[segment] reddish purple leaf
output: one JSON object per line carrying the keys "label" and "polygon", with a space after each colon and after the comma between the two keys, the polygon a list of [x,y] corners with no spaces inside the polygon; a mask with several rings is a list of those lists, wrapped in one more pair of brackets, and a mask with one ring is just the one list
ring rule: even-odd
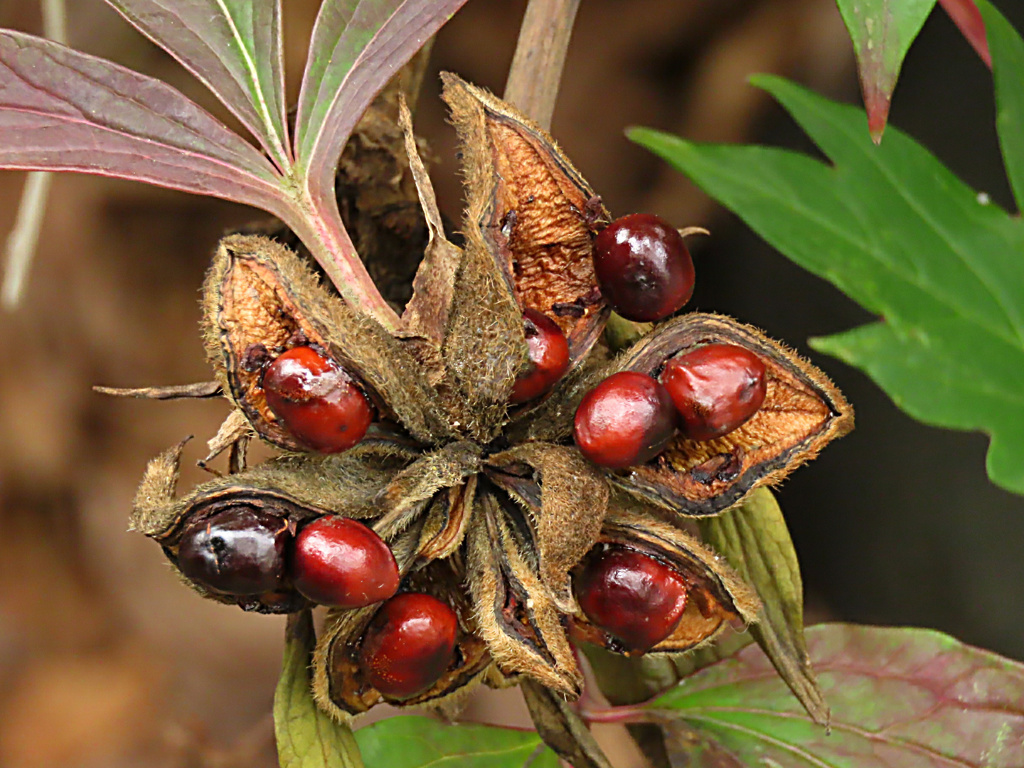
{"label": "reddish purple leaf", "polygon": [[288,208],[273,166],[255,148],[169,85],[111,63],[64,47],[53,42],[9,30],[0,30],[0,169],[77,171],[128,179],[249,204],[280,214]]}
{"label": "reddish purple leaf", "polygon": [[281,43],[281,0],[105,0],[137,28],[177,59],[214,93],[252,133],[284,171],[290,166]]}
{"label": "reddish purple leaf", "polygon": [[869,131],[875,143],[879,143],[887,121],[892,95],[904,57],[937,0],[836,0],[853,43],[858,62],[863,96],[868,118]]}
{"label": "reddish purple leaf", "polygon": [[295,133],[295,153],[303,188],[303,203],[312,226],[300,234],[346,298],[390,328],[398,327],[399,318],[380,296],[357,256],[342,223],[335,198],[335,171],[343,148],[359,118],[386,83],[463,4],[466,0],[324,0],[314,30],[300,93]]}
{"label": "reddish purple leaf", "polygon": [[808,648],[825,697],[831,708],[831,731],[812,722],[759,649],[751,647],[684,680],[678,687],[649,703],[645,709],[704,736],[743,764],[806,768],[810,766],[837,768],[1020,768],[1024,763],[1024,665],[963,644],[946,635],[928,630],[862,627],[851,625],[823,625],[807,630]]}
{"label": "reddish purple leaf", "polygon": [[986,36],[985,26],[980,12],[973,0],[937,0],[987,66],[991,69],[992,61]]}

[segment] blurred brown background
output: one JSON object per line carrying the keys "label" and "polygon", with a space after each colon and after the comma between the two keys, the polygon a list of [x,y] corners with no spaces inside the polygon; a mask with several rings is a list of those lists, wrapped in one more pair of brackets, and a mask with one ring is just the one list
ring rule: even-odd
{"label": "blurred brown background", "polygon": [[[155,544],[124,531],[131,498],[146,461],[187,434],[211,436],[227,411],[223,402],[169,403],[109,400],[90,392],[91,384],[130,386],[198,381],[208,377],[197,332],[198,288],[219,234],[259,216],[251,209],[123,182],[70,175],[57,178],[23,307],[2,317],[0,394],[0,766],[273,766],[269,710],[279,662],[283,621],[200,601],[175,581]],[[707,141],[758,141],[810,149],[795,127],[744,80],[752,72],[778,72],[844,101],[858,99],[849,43],[831,0],[583,0],[552,131],[613,212],[653,211],[682,225],[701,224],[714,232],[697,244],[698,287],[691,308],[732,313],[809,354],[805,339],[849,328],[870,318],[833,289],[788,263],[679,176],[622,137],[624,126],[642,123]],[[984,477],[984,437],[929,429],[906,418],[864,376],[831,359],[809,355],[831,375],[857,407],[858,429],[787,483],[780,494],[801,556],[814,617],[935,627],[1017,658],[1024,658],[1024,500],[996,490]],[[893,109],[893,122],[923,141],[969,183],[1011,206],[996,147],[989,75],[944,15],[934,14],[907,62]],[[437,39],[433,63],[501,93],[525,2],[471,0]],[[175,64],[98,0],[69,1],[71,44],[167,80],[230,122],[223,109]],[[416,121],[440,161],[431,169],[445,210],[457,220],[460,204],[453,141],[431,79]],[[288,80],[297,85],[317,0],[287,0]],[[0,2],[0,25],[36,32],[40,25],[34,2]],[[0,233],[11,227],[24,175],[0,175]],[[478,715],[502,718],[490,699],[471,707]],[[998,3],[1024,29],[1024,6]],[[617,752],[616,765],[639,765],[629,750]],[[182,486],[203,480],[203,473],[189,465]]]}

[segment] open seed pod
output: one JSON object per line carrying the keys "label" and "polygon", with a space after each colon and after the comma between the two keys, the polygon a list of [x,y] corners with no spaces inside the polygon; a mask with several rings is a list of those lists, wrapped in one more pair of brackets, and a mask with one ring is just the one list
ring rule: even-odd
{"label": "open seed pod", "polygon": [[[457,619],[454,651],[443,673],[427,689],[408,697],[396,698],[384,695],[371,684],[369,671],[361,654],[368,630],[381,606],[374,606],[354,611],[334,611],[329,614],[314,657],[314,694],[320,707],[342,719],[356,715],[383,701],[402,706],[437,705],[454,696],[467,692],[493,672],[487,645],[479,636],[472,610],[461,588],[459,574],[449,561],[439,560],[406,576],[399,595],[412,593],[432,596],[453,610]],[[413,560],[414,546],[420,531],[412,530],[403,536],[393,549],[401,567],[408,567]]]}
{"label": "open seed pod", "polygon": [[[369,444],[344,455],[283,457],[242,472],[208,481],[178,499],[175,494],[183,442],[150,461],[136,497],[129,527],[157,540],[184,582],[206,598],[264,613],[290,613],[307,603],[290,585],[287,549],[298,525],[307,520],[325,515],[338,515],[358,519],[376,514],[375,500],[393,475],[408,461],[379,445]],[[219,551],[216,540],[212,543],[216,561],[205,571],[194,546],[197,536],[210,536],[210,529],[227,526],[226,536],[248,533],[247,550],[253,547],[253,534],[262,534],[264,563],[258,574],[251,571],[258,563],[240,563],[241,577],[267,589],[239,595],[237,583],[218,581],[230,577],[232,552]],[[270,551],[268,538],[273,536],[276,552]]]}
{"label": "open seed pod", "polygon": [[766,366],[767,392],[759,411],[737,429],[714,440],[698,441],[678,436],[667,449],[651,462],[609,475],[614,483],[680,514],[696,516],[715,514],[740,502],[755,486],[777,484],[798,466],[814,458],[825,444],[853,429],[853,410],[842,395],[822,372],[784,346],[765,337],[756,329],[718,315],[688,314],[666,322],[638,342],[613,363],[614,369],[639,371],[658,378],[667,360],[705,344],[723,342],[752,351]]}
{"label": "open seed pod", "polygon": [[[593,554],[599,554],[609,548],[617,548],[651,558],[665,565],[677,574],[685,586],[685,608],[670,634],[646,652],[684,652],[711,640],[731,622],[746,624],[754,621],[761,606],[756,594],[733,573],[716,555],[685,532],[670,524],[653,519],[643,507],[620,497],[609,512]],[[597,644],[616,652],[624,652],[623,643],[581,613],[571,618],[573,638]],[[585,566],[585,560],[573,571],[577,581]]]}
{"label": "open seed pod", "polygon": [[462,140],[468,193],[466,227],[478,230],[508,287],[513,291],[520,307],[533,309],[555,320],[568,338],[572,364],[582,359],[596,340],[610,311],[598,292],[592,257],[592,243],[595,230],[611,218],[593,191],[548,133],[507,103],[449,73],[443,73],[444,97],[452,112],[452,120]]}
{"label": "open seed pod", "polygon": [[204,287],[204,317],[207,352],[225,393],[244,414],[256,432],[265,439],[290,451],[307,449],[282,425],[269,407],[261,384],[266,363],[293,347],[313,345],[338,365],[358,386],[375,407],[382,421],[400,427],[418,442],[431,442],[450,434],[436,394],[424,378],[415,359],[374,321],[352,313],[339,298],[323,287],[304,261],[285,247],[264,237],[236,235],[222,239]]}

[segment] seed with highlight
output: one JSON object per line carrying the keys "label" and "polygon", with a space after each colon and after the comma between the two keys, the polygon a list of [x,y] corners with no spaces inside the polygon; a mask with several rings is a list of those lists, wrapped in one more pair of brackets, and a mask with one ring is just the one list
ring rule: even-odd
{"label": "seed with highlight", "polygon": [[362,439],[375,415],[374,409],[363,393],[341,367],[309,346],[292,348],[276,358],[266,369],[262,383],[268,406],[296,439],[311,449],[326,453],[340,452],[349,449]]}
{"label": "seed with highlight", "polygon": [[662,218],[648,214],[631,214],[615,220],[598,234],[594,243],[593,259],[597,278],[603,295],[615,311],[627,319],[638,321],[657,321],[669,316],[686,304],[693,292],[695,275],[692,259],[679,232]]}
{"label": "seed with highlight", "polygon": [[356,608],[382,601],[394,595],[399,585],[399,572],[392,552],[380,537],[368,527],[357,521],[328,514],[315,520],[302,528],[296,538],[293,559],[293,581],[296,589],[313,603],[342,608]]}
{"label": "seed with highlight", "polygon": [[668,392],[657,380],[643,373],[624,371],[608,377],[585,395],[577,409],[574,422],[574,436],[577,446],[583,455],[595,464],[616,469],[644,463],[655,457],[664,449],[674,436],[677,416]]}
{"label": "seed with highlight", "polygon": [[751,418],[763,404],[767,389],[765,365],[757,355],[742,347],[721,342],[700,347],[670,360],[665,366],[660,378],[680,415],[680,429],[688,438],[695,440],[710,440],[732,432]]}
{"label": "seed with highlight", "polygon": [[285,577],[285,551],[291,540],[291,534],[283,518],[244,506],[238,506],[226,509],[206,518],[194,522],[185,528],[180,539],[177,557],[178,566],[186,577],[213,592],[234,595],[255,595],[274,591],[282,587]]}
{"label": "seed with highlight", "polygon": [[568,343],[564,334],[555,322],[538,311],[527,308],[524,313],[524,326],[528,355],[527,366],[517,375],[510,399],[511,404],[520,404],[537,398],[547,393],[568,370],[570,356]]}
{"label": "seed with highlight", "polygon": [[662,562],[639,552],[622,547],[610,547],[591,556],[575,579],[575,590],[581,609],[591,622],[611,635],[630,651],[642,654],[671,635],[680,621],[687,603],[687,585],[680,573]]}
{"label": "seed with highlight", "polygon": [[360,649],[359,658],[368,682],[384,696],[398,700],[408,699],[426,691],[444,675],[453,660],[459,619],[451,607],[430,595],[419,593],[402,593],[385,602],[369,624]]}

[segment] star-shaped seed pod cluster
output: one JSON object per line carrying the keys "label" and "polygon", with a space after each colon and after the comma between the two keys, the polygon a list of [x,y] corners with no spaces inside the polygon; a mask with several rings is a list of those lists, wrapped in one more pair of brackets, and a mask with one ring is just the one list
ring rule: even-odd
{"label": "star-shaped seed pod cluster", "polygon": [[[614,219],[546,132],[489,93],[446,74],[444,94],[461,141],[467,199],[460,246],[448,240],[404,110],[406,148],[431,237],[396,333],[353,311],[312,271],[309,260],[264,235],[232,235],[221,241],[205,286],[205,343],[222,392],[236,408],[219,437],[232,448],[232,472],[175,497],[180,445],[151,462],[137,496],[131,525],[159,542],[184,580],[204,597],[256,611],[283,613],[323,603],[330,608],[314,656],[314,692],[319,706],[341,718],[362,713],[383,700],[400,706],[438,703],[478,682],[501,687],[526,677],[567,698],[579,696],[582,679],[571,643],[587,641],[619,653],[680,652],[707,642],[725,627],[756,621],[760,600],[716,555],[687,532],[686,518],[720,514],[761,485],[777,483],[854,423],[849,404],[820,371],[755,329],[719,315],[675,314],[692,292],[692,263],[677,232],[656,216],[636,215]],[[613,308],[624,316],[662,321],[615,355],[602,334]],[[278,458],[245,468],[244,445],[253,433],[284,451]]]}

